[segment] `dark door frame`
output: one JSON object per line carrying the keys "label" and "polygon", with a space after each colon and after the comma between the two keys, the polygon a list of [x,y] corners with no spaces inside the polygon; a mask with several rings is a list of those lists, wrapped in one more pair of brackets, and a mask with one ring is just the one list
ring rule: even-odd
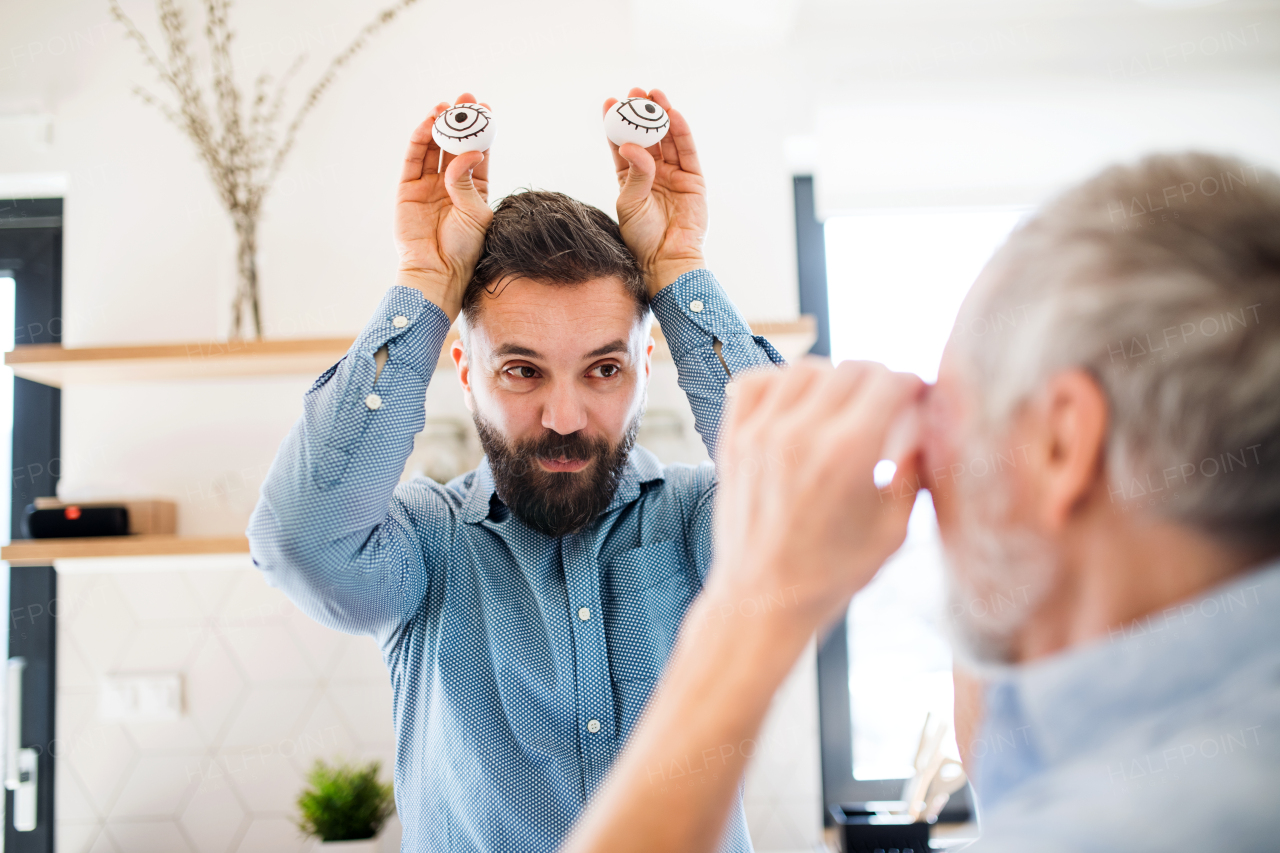
{"label": "dark door frame", "polygon": [[[56,700],[57,577],[52,565],[10,569],[9,656],[24,658],[21,746],[37,749],[37,823],[35,831],[16,832],[12,821],[13,793],[6,790],[4,844],[8,853],[51,853],[54,849],[54,751]],[[62,199],[0,200],[0,269],[8,269],[15,280],[15,344],[61,343],[62,319]],[[11,486],[11,538],[22,538],[20,521],[24,507],[37,497],[55,494],[60,465],[60,389],[15,377]]]}

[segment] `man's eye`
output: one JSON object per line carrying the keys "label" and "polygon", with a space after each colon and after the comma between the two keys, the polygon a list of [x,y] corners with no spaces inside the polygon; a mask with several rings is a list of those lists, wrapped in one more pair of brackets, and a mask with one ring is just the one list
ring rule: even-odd
{"label": "man's eye", "polygon": [[509,369],[509,373],[515,378],[528,379],[536,378],[537,374],[536,369],[528,366],[518,366]]}
{"label": "man's eye", "polygon": [[598,367],[597,369],[602,377],[606,378],[610,378],[618,373],[620,368],[614,364],[606,364]]}

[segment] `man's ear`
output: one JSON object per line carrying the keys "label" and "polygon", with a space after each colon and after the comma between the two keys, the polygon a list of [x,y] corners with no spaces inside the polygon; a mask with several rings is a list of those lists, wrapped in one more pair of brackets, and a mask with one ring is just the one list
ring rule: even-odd
{"label": "man's ear", "polygon": [[1097,485],[1099,477],[1104,476],[1104,453],[1109,421],[1109,406],[1106,395],[1093,376],[1083,370],[1073,369],[1052,376],[1041,400],[1038,434],[1033,439],[1039,446],[1034,451],[1043,469],[1041,488],[1041,521],[1051,531],[1060,530]]}
{"label": "man's ear", "polygon": [[646,384],[647,385],[651,377],[652,356],[656,343],[652,335],[649,335],[645,351],[644,365]]}
{"label": "man's ear", "polygon": [[474,412],[474,406],[472,394],[469,383],[469,362],[464,344],[460,336],[451,346],[450,355],[454,363],[459,381],[464,394],[464,402],[468,411]]}

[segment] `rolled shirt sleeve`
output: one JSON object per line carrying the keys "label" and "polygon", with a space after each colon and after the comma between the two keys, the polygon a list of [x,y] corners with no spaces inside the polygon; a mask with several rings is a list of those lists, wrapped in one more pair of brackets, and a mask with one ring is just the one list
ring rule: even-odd
{"label": "rolled shirt sleeve", "polygon": [[[726,387],[733,377],[754,369],[784,366],[786,361],[764,337],[755,335],[709,270],[699,269],[685,274],[654,296],[650,306],[659,322],[677,368],[679,385],[687,395],[695,418],[695,426],[713,460],[717,459],[717,448]],[[718,355],[714,347],[717,341],[721,344]]]}
{"label": "rolled shirt sleeve", "polygon": [[[304,412],[283,443],[265,481],[247,531],[252,557],[271,585],[281,588],[307,613],[325,625],[349,632],[386,635],[416,611],[428,588],[433,556],[445,552],[453,525],[453,509],[441,493],[414,491],[414,505],[392,499],[404,466],[425,420],[424,397],[451,324],[446,314],[414,289],[396,286],[385,294],[376,312],[345,356],[316,381],[304,398]],[[387,360],[379,373],[374,355],[386,346]]]}

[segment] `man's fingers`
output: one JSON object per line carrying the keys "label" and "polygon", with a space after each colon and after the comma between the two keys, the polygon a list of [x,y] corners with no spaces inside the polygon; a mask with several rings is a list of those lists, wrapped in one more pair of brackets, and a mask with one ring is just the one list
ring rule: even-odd
{"label": "man's fingers", "polygon": [[668,114],[671,124],[669,129],[668,136],[677,152],[680,168],[684,171],[701,176],[702,171],[692,132],[688,123],[681,113],[675,110],[669,110]]}
{"label": "man's fingers", "polygon": [[735,378],[727,388],[729,400],[728,413],[728,421],[729,425],[743,421],[753,415],[775,377],[775,371],[749,373]]}
{"label": "man's fingers", "polygon": [[860,361],[844,361],[835,367],[832,373],[831,387],[821,400],[822,412],[814,414],[829,416],[846,404],[858,391],[869,377],[879,365],[872,362]]}
{"label": "man's fingers", "polygon": [[871,470],[879,460],[891,427],[906,409],[917,404],[925,384],[913,374],[895,373],[879,366],[867,378],[854,396],[823,425],[821,441],[834,443],[843,447],[844,451],[832,462],[837,466],[860,472],[865,469],[869,479]]}
{"label": "man's fingers", "polygon": [[[702,175],[700,163],[691,129],[683,115],[672,107],[665,93],[657,89],[650,91],[650,99],[655,101],[667,112],[670,122],[667,136],[663,139],[665,160],[679,166],[681,170],[695,174]],[[674,157],[666,152],[668,143],[675,153]]]}
{"label": "man's fingers", "polygon": [[728,402],[719,449],[719,467],[728,484],[736,481],[736,474],[742,463],[744,455],[749,455],[753,450],[749,442],[741,441],[740,436],[744,431],[753,431],[756,427],[760,407],[772,387],[780,379],[777,371],[766,371],[746,374],[735,378],[728,387]]}
{"label": "man's fingers", "polygon": [[792,368],[800,377],[807,372],[809,380],[793,383],[791,392],[782,394],[770,400],[773,409],[767,416],[773,423],[778,433],[792,442],[811,435],[832,419],[856,392],[867,370],[832,369],[826,359],[804,358]]}
{"label": "man's fingers", "polygon": [[[669,124],[668,132],[660,142],[662,150],[662,159],[674,165],[679,165],[679,158],[675,143],[671,133],[671,128]],[[661,106],[668,115],[668,121],[670,122],[671,105],[665,94],[660,89],[653,89],[648,94],[648,98]]]}
{"label": "man's fingers", "polygon": [[419,180],[424,172],[426,155],[431,141],[431,127],[435,118],[434,114],[414,129],[405,155],[400,178],[401,183]]}
{"label": "man's fingers", "polygon": [[895,501],[902,500],[907,502],[907,513],[914,502],[915,496],[921,487],[920,477],[921,457],[918,449],[896,461],[896,468],[894,476],[889,484],[881,491],[889,494],[882,496],[882,501],[887,502],[891,499]]}
{"label": "man's fingers", "polygon": [[627,171],[620,179],[621,186],[618,201],[619,207],[641,203],[649,194],[656,174],[656,164],[652,156],[648,151],[633,143],[628,143],[617,149],[619,155],[627,165]]}
{"label": "man's fingers", "polygon": [[660,142],[658,146],[661,150],[662,155],[661,159],[666,162],[676,166],[679,164],[679,156],[674,141],[669,132]]}
{"label": "man's fingers", "polygon": [[822,368],[815,359],[801,361],[783,370],[770,373],[763,381],[759,397],[754,403],[749,414],[744,413],[726,443],[734,464],[739,464],[748,459],[768,456],[779,449],[773,446],[779,444],[792,445],[797,433],[809,426],[802,421],[796,422],[793,414],[797,407],[804,408],[801,401],[813,391],[814,387],[822,383],[824,375],[831,368]]}
{"label": "man's fingers", "polygon": [[772,385],[761,405],[760,416],[776,422],[788,416],[811,392],[816,385],[822,382],[830,372],[830,368],[820,358],[806,358],[798,361],[786,369],[779,372],[780,380]]}
{"label": "man's fingers", "polygon": [[466,212],[478,221],[487,222],[488,206],[476,185],[473,175],[474,171],[486,156],[481,152],[466,152],[453,158],[446,169],[445,180],[446,188],[454,207]]}
{"label": "man's fingers", "polygon": [[658,104],[669,113],[671,109],[671,104],[665,93],[659,89],[654,88],[644,96]]}
{"label": "man's fingers", "polygon": [[436,119],[442,111],[448,108],[447,103],[441,102],[434,109],[431,115],[412,131],[409,145],[405,157],[400,182],[419,180],[424,174],[435,173],[439,149],[433,140],[431,130]]}

